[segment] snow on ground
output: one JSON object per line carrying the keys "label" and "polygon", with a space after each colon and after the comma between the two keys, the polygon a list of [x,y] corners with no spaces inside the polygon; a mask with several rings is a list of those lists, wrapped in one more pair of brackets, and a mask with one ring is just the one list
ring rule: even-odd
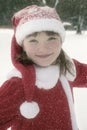
{"label": "snow on ground", "polygon": [[[80,61],[81,62],[87,63],[87,31],[85,31],[81,34],[83,35],[76,35],[76,32],[74,31],[67,31],[66,34],[65,42],[63,44],[63,48],[67,53],[67,54],[73,58],[74,58]],[[0,65],[0,85],[6,80],[6,76],[9,71],[13,68],[13,66],[11,62],[10,51],[11,43],[11,39],[13,34],[13,30],[7,29],[0,29],[0,62],[1,60]],[[79,128],[79,130],[87,130],[87,89],[81,89],[83,88],[77,89],[79,88],[75,88],[74,90],[75,104],[75,108],[76,116]]]}
{"label": "snow on ground", "polygon": [[11,39],[13,31],[8,29],[4,30],[6,29],[0,29],[0,62],[1,60],[0,65],[0,83],[1,85],[6,78],[6,74],[10,71],[10,69],[13,67],[11,63],[10,50],[11,45],[10,42],[11,44]]}
{"label": "snow on ground", "polygon": [[66,34],[65,43],[64,41],[63,47],[64,49],[69,55],[70,56],[73,58],[74,58],[80,61],[81,62],[87,63],[87,55],[86,57],[87,53],[87,31],[82,32],[82,36],[81,34],[76,35],[76,32],[74,31],[67,31]]}

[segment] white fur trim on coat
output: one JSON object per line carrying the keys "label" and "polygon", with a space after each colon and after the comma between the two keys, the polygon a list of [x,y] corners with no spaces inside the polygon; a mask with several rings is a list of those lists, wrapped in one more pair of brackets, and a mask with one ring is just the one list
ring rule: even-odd
{"label": "white fur trim on coat", "polygon": [[72,94],[69,83],[68,82],[65,76],[61,75],[60,80],[65,93],[68,101],[70,112],[71,117],[72,129],[74,130],[78,130],[76,118],[75,113],[73,99]]}
{"label": "white fur trim on coat", "polygon": [[41,89],[41,88],[46,89],[51,89],[57,84],[59,77],[60,71],[60,67],[57,65],[51,65],[53,66],[43,67],[35,66],[36,74],[36,86]]}

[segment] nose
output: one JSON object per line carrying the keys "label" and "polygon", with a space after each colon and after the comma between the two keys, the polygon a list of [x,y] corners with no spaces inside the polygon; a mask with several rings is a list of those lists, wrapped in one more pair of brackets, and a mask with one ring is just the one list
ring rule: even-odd
{"label": "nose", "polygon": [[44,43],[39,43],[38,47],[37,47],[39,52],[44,52],[48,49],[47,44],[43,42]]}

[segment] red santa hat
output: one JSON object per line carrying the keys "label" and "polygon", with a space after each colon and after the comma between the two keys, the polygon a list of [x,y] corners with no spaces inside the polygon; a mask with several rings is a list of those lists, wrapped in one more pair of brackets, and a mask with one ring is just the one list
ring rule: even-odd
{"label": "red santa hat", "polygon": [[65,35],[65,30],[62,22],[58,14],[55,9],[47,6],[41,7],[42,6],[31,5],[33,6],[29,6],[16,13],[13,18],[13,25],[15,29],[15,35],[17,43],[21,46],[22,42],[22,41],[26,36],[31,34],[35,32],[46,31],[51,31],[55,32],[59,34],[62,40],[63,41],[64,41]]}

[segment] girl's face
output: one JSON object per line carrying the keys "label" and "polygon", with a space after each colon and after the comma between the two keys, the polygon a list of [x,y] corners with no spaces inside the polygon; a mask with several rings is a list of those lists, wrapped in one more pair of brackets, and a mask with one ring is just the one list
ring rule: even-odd
{"label": "girl's face", "polygon": [[61,45],[61,40],[58,34],[50,32],[40,32],[38,33],[33,33],[33,34],[26,37],[23,42],[23,48],[29,58],[30,59],[36,64],[40,66],[45,67],[50,65],[55,62],[55,61],[59,55],[60,54],[62,43]]}

